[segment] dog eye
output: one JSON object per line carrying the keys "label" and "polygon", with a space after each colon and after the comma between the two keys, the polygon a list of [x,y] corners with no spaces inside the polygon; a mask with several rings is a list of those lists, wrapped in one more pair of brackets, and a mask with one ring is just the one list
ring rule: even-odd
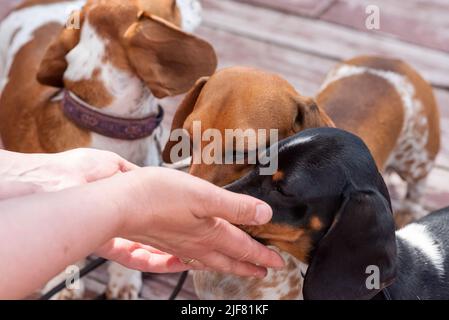
{"label": "dog eye", "polygon": [[275,186],[275,190],[279,193],[285,196],[286,196],[286,194],[282,188],[280,184],[276,184]]}

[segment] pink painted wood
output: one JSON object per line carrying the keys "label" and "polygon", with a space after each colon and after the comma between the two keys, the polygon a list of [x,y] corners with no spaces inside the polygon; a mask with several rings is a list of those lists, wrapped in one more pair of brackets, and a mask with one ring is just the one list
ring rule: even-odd
{"label": "pink painted wood", "polygon": [[337,0],[320,18],[323,20],[347,26],[367,32],[365,25],[365,20],[367,16],[365,10],[368,5],[377,5],[380,11],[380,30],[375,33],[393,36],[405,41],[417,44],[421,46],[442,50],[449,53],[449,2],[442,0],[432,0],[426,1],[414,0],[400,1],[378,0]]}
{"label": "pink painted wood", "polygon": [[235,0],[238,1],[248,3],[286,12],[291,13],[297,14],[310,17],[318,17],[324,12],[333,4],[334,0],[283,0],[279,1],[267,0]]}

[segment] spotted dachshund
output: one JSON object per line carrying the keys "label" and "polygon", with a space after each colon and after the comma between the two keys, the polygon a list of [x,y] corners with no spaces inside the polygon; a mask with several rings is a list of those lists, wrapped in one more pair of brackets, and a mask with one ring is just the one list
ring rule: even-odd
{"label": "spotted dachshund", "polygon": [[303,131],[279,143],[278,170],[273,176],[259,175],[260,165],[246,176],[226,187],[230,191],[252,195],[267,202],[273,209],[273,220],[264,226],[244,226],[240,227],[254,238],[279,251],[286,261],[286,268],[280,271],[270,270],[264,279],[245,278],[203,271],[195,272],[194,281],[198,296],[203,299],[422,299],[449,299],[449,254],[449,207],[434,213],[396,232],[388,190],[371,154],[362,140],[356,136],[343,130],[331,128],[320,128]]}

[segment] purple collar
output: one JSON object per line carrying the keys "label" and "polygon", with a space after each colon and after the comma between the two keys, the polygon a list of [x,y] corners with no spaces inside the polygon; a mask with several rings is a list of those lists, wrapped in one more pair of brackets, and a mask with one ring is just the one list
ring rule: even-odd
{"label": "purple collar", "polygon": [[80,127],[107,137],[124,140],[136,140],[148,137],[153,134],[154,130],[161,124],[164,114],[163,109],[158,104],[158,114],[137,119],[116,117],[101,113],[95,110],[68,91],[64,90],[63,95],[62,106],[64,114],[67,118]]}

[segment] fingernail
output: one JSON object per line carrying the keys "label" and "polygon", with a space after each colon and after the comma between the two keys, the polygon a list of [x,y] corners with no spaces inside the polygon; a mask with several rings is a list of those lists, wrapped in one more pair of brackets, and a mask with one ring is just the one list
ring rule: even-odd
{"label": "fingernail", "polygon": [[264,204],[258,204],[256,207],[256,211],[255,218],[253,222],[255,225],[264,224],[270,221],[272,216],[272,211],[270,207],[268,205]]}

